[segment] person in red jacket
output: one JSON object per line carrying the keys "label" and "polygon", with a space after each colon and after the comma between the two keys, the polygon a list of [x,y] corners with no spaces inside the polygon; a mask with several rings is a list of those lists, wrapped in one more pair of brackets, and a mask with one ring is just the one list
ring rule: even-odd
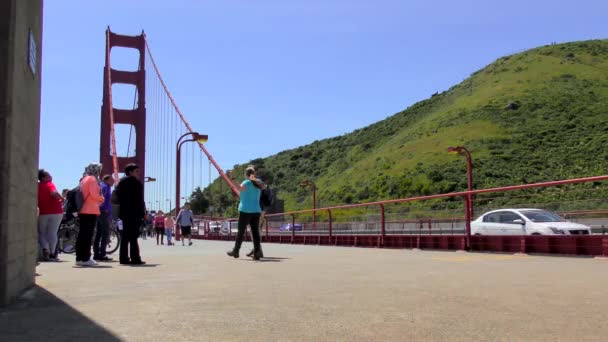
{"label": "person in red jacket", "polygon": [[99,178],[102,167],[102,164],[96,163],[91,163],[85,169],[85,174],[80,183],[80,190],[82,194],[83,202],[82,206],[79,211],[78,216],[80,220],[80,228],[76,243],[76,266],[94,266],[98,264],[91,258],[91,251],[93,235],[97,219],[100,214],[100,205],[104,202],[104,198],[101,194],[101,189],[99,183]]}
{"label": "person in red jacket", "polygon": [[42,259],[45,261],[58,261],[57,257],[55,253],[57,241],[57,232],[62,220],[63,214],[62,202],[64,201],[63,195],[59,194],[55,186],[52,181],[52,175],[44,169],[40,169],[38,176],[39,181],[38,186],[38,208],[39,212],[38,221],[38,238],[40,247],[42,250]]}

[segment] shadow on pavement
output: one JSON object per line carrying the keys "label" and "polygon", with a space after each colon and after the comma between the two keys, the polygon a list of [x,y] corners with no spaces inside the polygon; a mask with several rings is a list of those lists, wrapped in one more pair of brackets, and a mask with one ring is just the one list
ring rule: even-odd
{"label": "shadow on pavement", "polygon": [[44,341],[48,342],[59,341],[121,341],[121,339],[46,290],[38,286],[34,286],[31,290],[27,291],[16,303],[0,308],[0,341]]}
{"label": "shadow on pavement", "polygon": [[264,257],[261,259],[277,260],[288,260],[292,258],[280,257]]}
{"label": "shadow on pavement", "polygon": [[261,262],[281,262],[284,260],[290,259],[291,258],[272,257],[264,257],[259,260],[255,260],[251,258],[244,258],[238,259],[242,261]]}
{"label": "shadow on pavement", "polygon": [[145,264],[141,265],[133,264],[121,264],[120,266],[130,267],[141,268],[152,267],[156,267],[160,265],[158,264]]}

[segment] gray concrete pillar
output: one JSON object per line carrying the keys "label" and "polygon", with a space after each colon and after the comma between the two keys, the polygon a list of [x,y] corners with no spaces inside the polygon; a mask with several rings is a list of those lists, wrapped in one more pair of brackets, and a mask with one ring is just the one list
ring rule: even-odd
{"label": "gray concrete pillar", "polygon": [[41,78],[42,23],[43,0],[1,0],[0,5],[0,306],[15,300],[24,290],[34,285],[37,250],[36,215],[37,203],[37,171],[38,167]]}

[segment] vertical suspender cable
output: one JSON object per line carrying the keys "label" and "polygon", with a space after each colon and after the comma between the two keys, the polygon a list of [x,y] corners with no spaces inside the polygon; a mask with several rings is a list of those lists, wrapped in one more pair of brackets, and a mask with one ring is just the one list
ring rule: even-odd
{"label": "vertical suspender cable", "polygon": [[[194,132],[180,110],[170,93],[160,74],[159,70],[155,62],[148,44],[147,39],[145,39],[146,49],[150,58],[150,60],[159,79],[163,88],[169,99],[179,116],[179,117],[186,127],[189,132]],[[240,192],[237,188],[227,176],[208,151],[203,144],[199,142],[198,144],[200,149],[204,152],[207,157],[214,166],[224,181],[228,184],[232,191],[235,196],[240,196]]]}

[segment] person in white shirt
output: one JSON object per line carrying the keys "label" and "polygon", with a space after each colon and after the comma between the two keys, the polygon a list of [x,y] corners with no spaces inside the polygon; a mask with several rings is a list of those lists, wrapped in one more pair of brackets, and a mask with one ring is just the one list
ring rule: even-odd
{"label": "person in white shirt", "polygon": [[190,204],[185,202],[184,208],[180,210],[176,220],[178,225],[180,225],[180,227],[182,238],[182,245],[185,246],[185,238],[188,238],[190,247],[192,245],[191,236],[191,230],[193,223],[193,213],[190,209]]}

